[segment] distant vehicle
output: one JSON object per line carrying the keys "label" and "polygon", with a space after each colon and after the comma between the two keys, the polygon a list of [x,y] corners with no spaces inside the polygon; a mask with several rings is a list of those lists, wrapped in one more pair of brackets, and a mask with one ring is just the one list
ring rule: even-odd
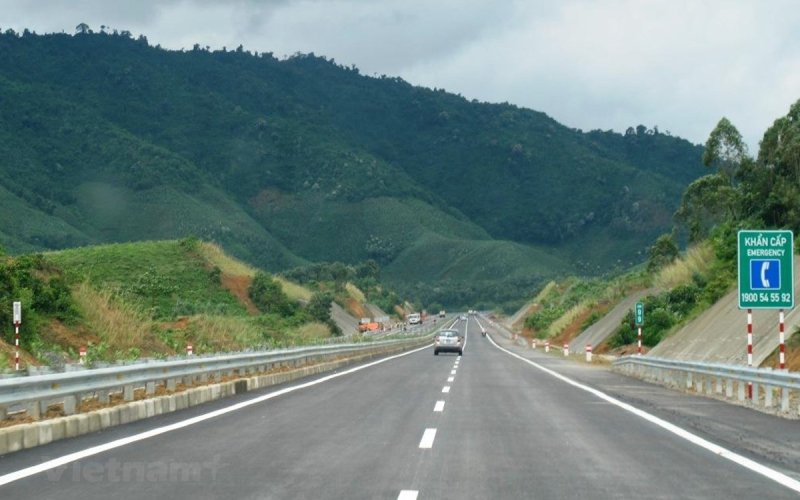
{"label": "distant vehicle", "polygon": [[407,319],[408,323],[412,325],[416,324],[420,324],[422,321],[420,313],[410,313],[407,315]]}
{"label": "distant vehicle", "polygon": [[462,314],[460,317],[460,320],[465,321],[467,320],[467,316]]}
{"label": "distant vehicle", "polygon": [[435,339],[434,350],[434,355],[437,355],[441,352],[456,352],[460,355],[463,355],[463,338],[458,330],[441,330],[437,335]]}
{"label": "distant vehicle", "polygon": [[361,333],[372,331],[376,331],[380,330],[382,326],[381,323],[375,322],[370,322],[366,323],[360,323],[358,327],[359,332],[363,332]]}
{"label": "distant vehicle", "polygon": [[444,310],[440,310],[438,314],[439,317],[442,318],[446,316],[446,311]]}

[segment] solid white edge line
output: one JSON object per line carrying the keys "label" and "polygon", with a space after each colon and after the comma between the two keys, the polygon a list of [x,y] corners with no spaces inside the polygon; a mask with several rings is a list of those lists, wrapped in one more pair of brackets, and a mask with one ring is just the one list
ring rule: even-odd
{"label": "solid white edge line", "polygon": [[420,449],[431,449],[436,435],[436,428],[426,428],[420,441],[419,446]]}
{"label": "solid white edge line", "polygon": [[446,401],[440,400],[436,402],[433,412],[443,412],[445,402]]}
{"label": "solid white edge line", "polygon": [[656,416],[614,398],[602,392],[575,381],[535,362],[525,358],[498,345],[489,337],[490,342],[498,349],[564,382],[582,390],[654,424],[687,441],[752,471],[762,475],[800,494],[800,482],[784,474],[711,442]]}
{"label": "solid white edge line", "polygon": [[282,395],[306,388],[392,360],[430,348],[431,344],[425,346],[358,366],[311,381],[288,387],[248,400],[188,419],[99,445],[53,459],[42,463],[0,476],[0,486],[88,457],[113,449],[186,427],[257,404]]}
{"label": "solid white edge line", "polygon": [[416,490],[402,490],[397,498],[397,500],[416,500],[419,492]]}
{"label": "solid white edge line", "polygon": [[450,391],[450,386],[444,386],[442,390],[442,393],[449,393]]}

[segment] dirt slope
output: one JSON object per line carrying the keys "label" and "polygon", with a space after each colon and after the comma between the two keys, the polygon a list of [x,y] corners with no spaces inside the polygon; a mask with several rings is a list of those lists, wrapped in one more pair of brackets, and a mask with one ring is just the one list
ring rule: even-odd
{"label": "dirt slope", "polygon": [[594,348],[598,346],[612,335],[619,326],[623,318],[628,311],[633,308],[635,303],[645,297],[646,295],[656,293],[653,289],[648,289],[642,291],[636,292],[628,296],[618,304],[602,318],[581,333],[574,339],[570,343],[570,352],[582,352],[587,344],[591,344]]}

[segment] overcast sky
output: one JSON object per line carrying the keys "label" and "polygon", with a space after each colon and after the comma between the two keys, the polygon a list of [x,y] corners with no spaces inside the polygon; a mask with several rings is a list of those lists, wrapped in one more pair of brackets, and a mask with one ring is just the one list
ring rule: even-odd
{"label": "overcast sky", "polygon": [[101,25],[146,35],[151,44],[173,49],[191,48],[194,42],[214,48],[243,46],[249,51],[272,52],[279,57],[297,52],[314,52],[346,65],[355,64],[363,74],[399,76],[413,84],[440,88],[482,101],[507,102],[541,111],[570,127],[623,131],[630,125],[644,124],[702,144],[721,116],[726,116],[741,130],[754,155],[764,130],[800,98],[800,4],[797,0],[558,0],[239,0],[231,1],[191,0],[70,0],[0,0],[0,29],[72,33],[81,21],[97,31]]}

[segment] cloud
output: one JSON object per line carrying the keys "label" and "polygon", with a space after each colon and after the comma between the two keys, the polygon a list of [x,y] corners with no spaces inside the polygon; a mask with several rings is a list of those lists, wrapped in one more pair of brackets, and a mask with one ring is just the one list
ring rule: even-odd
{"label": "cloud", "polygon": [[398,75],[415,84],[443,88],[470,98],[494,102],[508,102],[545,112],[570,127],[624,131],[630,125],[657,126],[701,144],[722,116],[728,117],[741,131],[755,153],[762,132],[797,99],[800,86],[800,11],[791,0],[712,0],[700,2],[692,0],[567,0],[563,1],[487,0],[312,0],[236,1],[186,0],[115,2],[106,0],[60,1],[5,1],[0,16],[0,27],[30,28],[38,32],[71,31],[81,21],[96,29],[102,24],[146,35],[151,43],[172,49],[189,48],[195,44],[273,52],[278,57],[306,51],[330,57],[345,65],[356,64],[364,74]]}

